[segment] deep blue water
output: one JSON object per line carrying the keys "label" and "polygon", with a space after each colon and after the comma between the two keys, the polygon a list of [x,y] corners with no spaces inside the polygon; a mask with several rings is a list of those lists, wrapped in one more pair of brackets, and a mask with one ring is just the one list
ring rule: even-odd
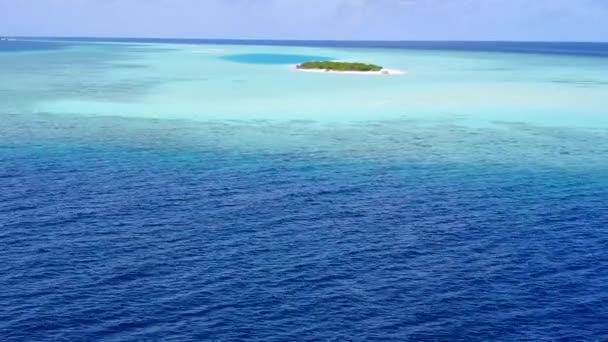
{"label": "deep blue water", "polygon": [[14,41],[0,41],[0,52],[8,52],[29,51],[50,50],[61,49],[69,46],[69,43],[61,42],[30,41],[28,40],[18,40]]}
{"label": "deep blue water", "polygon": [[[171,39],[149,38],[82,38],[66,37],[64,38],[51,38],[63,42],[96,42],[151,43],[196,44],[220,44],[253,45],[298,46],[350,48],[379,48],[461,51],[498,52],[544,54],[587,56],[608,57],[608,42],[496,42],[486,41],[482,42],[476,41],[329,41],[307,40],[250,40],[228,39]],[[29,41],[33,39],[47,40],[52,39],[45,37],[23,37]]]}
{"label": "deep blue water", "polygon": [[[601,155],[608,150],[601,130],[595,136],[569,130],[515,126],[518,134],[497,130],[484,131],[449,125],[424,128],[409,122],[403,134],[386,139],[380,133],[398,127],[397,123],[375,124],[364,145],[347,139],[353,134],[364,137],[369,127],[334,127],[320,143],[315,129],[303,122],[274,127],[267,124],[200,124],[141,120],[57,118],[40,115],[24,121],[17,116],[6,117],[0,140],[0,308],[0,335],[4,341],[72,340],[283,341],[399,341],[407,340],[452,341],[553,341],[557,340],[602,341],[608,336],[608,206],[608,176]],[[309,134],[310,146],[275,147],[241,141],[254,131],[277,136],[277,140]]]}

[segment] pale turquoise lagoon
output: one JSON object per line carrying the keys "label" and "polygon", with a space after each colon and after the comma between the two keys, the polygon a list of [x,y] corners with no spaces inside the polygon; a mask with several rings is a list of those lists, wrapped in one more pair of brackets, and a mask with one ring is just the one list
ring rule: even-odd
{"label": "pale turquoise lagoon", "polygon": [[[231,45],[137,44],[73,43],[62,49],[18,52],[0,54],[0,74],[4,82],[0,85],[0,109],[11,112],[87,116],[111,116],[204,121],[215,120],[308,120],[320,122],[340,122],[365,120],[422,119],[462,120],[479,126],[497,121],[520,122],[554,126],[600,127],[608,125],[608,58],[513,53],[295,47]],[[316,57],[377,63],[388,68],[407,70],[409,74],[386,76],[321,74],[298,72],[292,69],[295,62]]]}
{"label": "pale turquoise lagoon", "polygon": [[[0,113],[4,124],[0,126],[0,134],[5,142],[21,144],[37,141],[42,145],[55,141],[89,145],[145,146],[156,149],[244,151],[259,153],[328,153],[332,158],[402,163],[410,161],[428,162],[501,163],[526,166],[538,164],[569,169],[591,169],[598,172],[606,167],[608,150],[608,58],[595,56],[497,52],[404,49],[150,43],[69,42],[24,42],[16,50],[0,52]],[[380,64],[387,68],[406,70],[407,75],[362,75],[301,72],[293,69],[295,64],[311,59],[351,60]]]}
{"label": "pale turquoise lagoon", "polygon": [[[594,56],[496,52],[404,49],[150,43],[75,42],[49,43],[39,50],[37,42],[17,42],[37,49],[0,52],[0,114],[4,123],[0,128],[3,140],[19,143],[38,141],[43,145],[50,141],[56,141],[94,145],[101,143],[123,146],[140,145],[156,148],[267,152],[275,153],[328,152],[332,158],[364,160],[479,163],[484,162],[520,165],[550,165],[569,169],[590,168],[596,171],[606,168],[608,149],[608,58]],[[361,75],[301,72],[293,69],[295,64],[311,59],[352,60],[379,64],[392,69],[407,70],[407,75]]]}

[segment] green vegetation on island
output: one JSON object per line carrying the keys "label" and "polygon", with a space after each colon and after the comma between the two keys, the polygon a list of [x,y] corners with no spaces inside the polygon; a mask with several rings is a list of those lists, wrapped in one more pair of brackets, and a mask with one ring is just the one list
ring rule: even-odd
{"label": "green vegetation on island", "polygon": [[384,68],[378,65],[361,63],[345,62],[321,61],[314,61],[310,62],[303,63],[297,66],[298,69],[313,70],[341,71],[357,71],[359,72],[380,71]]}

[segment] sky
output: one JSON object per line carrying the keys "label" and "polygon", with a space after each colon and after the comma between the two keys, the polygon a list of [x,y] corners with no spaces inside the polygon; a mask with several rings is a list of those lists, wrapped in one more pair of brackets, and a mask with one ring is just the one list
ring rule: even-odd
{"label": "sky", "polygon": [[608,41],[608,0],[2,0],[1,0],[0,1],[0,35],[13,36],[143,37],[178,38],[286,39],[357,40],[498,40],[521,41]]}

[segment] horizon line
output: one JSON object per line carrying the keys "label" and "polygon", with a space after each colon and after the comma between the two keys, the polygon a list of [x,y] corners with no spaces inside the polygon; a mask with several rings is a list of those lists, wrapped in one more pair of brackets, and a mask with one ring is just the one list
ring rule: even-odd
{"label": "horizon line", "polygon": [[267,38],[216,38],[172,37],[145,37],[123,36],[47,36],[43,35],[39,36],[7,35],[0,35],[0,37],[27,39],[35,38],[44,39],[129,39],[152,40],[161,39],[172,40],[176,40],[227,41],[246,41],[257,42],[261,41],[272,42],[384,42],[388,43],[395,42],[395,43],[402,42],[434,43],[441,42],[445,43],[449,42],[458,43],[471,43],[475,42],[480,43],[563,43],[596,44],[608,44],[608,41],[578,41],[566,40],[562,41],[558,40],[472,40],[464,39],[452,40],[430,39],[408,39],[404,40],[390,39],[366,40],[348,39],[309,39],[293,38],[289,39]]}

